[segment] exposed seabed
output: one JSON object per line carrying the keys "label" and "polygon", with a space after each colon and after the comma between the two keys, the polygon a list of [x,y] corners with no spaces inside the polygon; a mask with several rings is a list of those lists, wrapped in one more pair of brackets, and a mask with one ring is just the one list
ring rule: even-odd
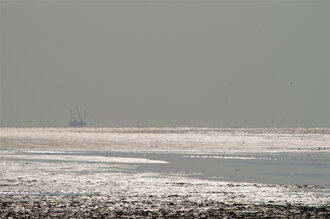
{"label": "exposed seabed", "polygon": [[250,130],[180,129],[82,129],[0,129],[0,217],[9,218],[36,217],[93,218],[139,218],[175,218],[179,217],[200,218],[210,217],[217,218],[330,218],[330,172],[329,168],[330,162],[329,129],[297,130]]}

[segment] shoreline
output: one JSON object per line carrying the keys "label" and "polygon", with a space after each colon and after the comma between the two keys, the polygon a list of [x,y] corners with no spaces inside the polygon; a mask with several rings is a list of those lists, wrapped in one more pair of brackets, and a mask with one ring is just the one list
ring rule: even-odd
{"label": "shoreline", "polygon": [[[180,217],[197,218],[209,217],[216,218],[330,218],[330,201],[329,184],[324,182],[325,187],[306,184],[296,185],[258,183],[257,176],[269,172],[275,181],[287,176],[312,177],[316,174],[322,176],[319,180],[327,180],[327,172],[323,172],[329,165],[329,143],[330,135],[315,134],[305,135],[295,135],[280,133],[264,133],[258,134],[211,132],[198,131],[198,128],[192,133],[171,133],[101,132],[94,130],[90,132],[65,131],[28,129],[24,130],[11,129],[0,133],[0,217],[15,218],[25,217],[102,218],[176,218]],[[214,174],[220,178],[215,180],[199,177],[201,173]],[[274,174],[284,170],[284,176]],[[322,152],[316,147],[325,147]],[[230,182],[230,177],[238,180]],[[247,179],[253,180],[247,184]],[[214,171],[210,167],[216,167]],[[225,181],[222,177],[227,177]]]}

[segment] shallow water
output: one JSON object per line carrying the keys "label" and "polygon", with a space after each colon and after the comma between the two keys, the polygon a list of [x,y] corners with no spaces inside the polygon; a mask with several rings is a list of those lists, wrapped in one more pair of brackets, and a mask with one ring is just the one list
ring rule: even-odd
{"label": "shallow water", "polygon": [[[323,154],[306,154],[284,153],[268,155],[250,154],[237,154],[199,154],[185,155],[163,154],[157,155],[157,154],[146,156],[147,158],[152,159],[163,160],[171,163],[165,165],[151,165],[157,167],[148,169],[159,172],[178,172],[186,174],[192,177],[213,180],[259,183],[272,184],[299,185],[319,185],[330,186],[330,156]],[[146,166],[152,166],[150,165],[143,165]]]}
{"label": "shallow water", "polygon": [[[78,162],[107,164],[108,163],[124,163],[129,167],[119,170],[128,173],[159,173],[165,176],[179,174],[199,179],[239,182],[291,185],[313,185],[324,186],[320,188],[330,188],[330,157],[328,153],[284,153],[262,154],[250,154],[242,153],[228,154],[220,153],[205,154],[156,153],[149,153],[109,152],[100,152],[90,151],[88,152],[59,152],[54,155],[53,153],[33,152],[20,152],[4,156],[0,156],[1,160],[9,159],[19,160],[27,162],[35,161],[48,163],[57,162]],[[100,172],[115,171],[109,170],[104,166],[96,170]]]}

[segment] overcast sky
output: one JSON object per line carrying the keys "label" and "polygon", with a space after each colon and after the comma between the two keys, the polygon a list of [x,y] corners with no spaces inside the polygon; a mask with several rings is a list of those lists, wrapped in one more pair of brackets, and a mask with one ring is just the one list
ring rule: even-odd
{"label": "overcast sky", "polygon": [[272,127],[272,119],[276,127],[330,127],[329,32],[329,1],[308,0],[304,1],[160,1],[28,1],[1,1],[1,126],[7,127],[56,126],[68,126],[69,111],[77,106],[82,110],[87,110],[87,118],[89,126],[175,127],[180,126],[219,127]]}

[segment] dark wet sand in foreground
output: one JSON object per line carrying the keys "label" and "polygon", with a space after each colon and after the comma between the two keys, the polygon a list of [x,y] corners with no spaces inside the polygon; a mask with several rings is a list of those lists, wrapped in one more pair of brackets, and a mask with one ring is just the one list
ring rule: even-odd
{"label": "dark wet sand in foreground", "polygon": [[283,205],[263,204],[259,205],[229,204],[205,200],[201,203],[189,201],[189,197],[171,196],[173,197],[156,197],[152,196],[144,197],[138,197],[138,201],[127,201],[124,194],[122,197],[93,197],[85,196],[81,197],[75,196],[22,196],[18,200],[16,196],[11,195],[1,196],[0,209],[0,216],[4,218],[43,218],[47,217],[60,218],[210,218],[306,218],[330,218],[330,210],[329,206],[314,207],[297,205]]}

